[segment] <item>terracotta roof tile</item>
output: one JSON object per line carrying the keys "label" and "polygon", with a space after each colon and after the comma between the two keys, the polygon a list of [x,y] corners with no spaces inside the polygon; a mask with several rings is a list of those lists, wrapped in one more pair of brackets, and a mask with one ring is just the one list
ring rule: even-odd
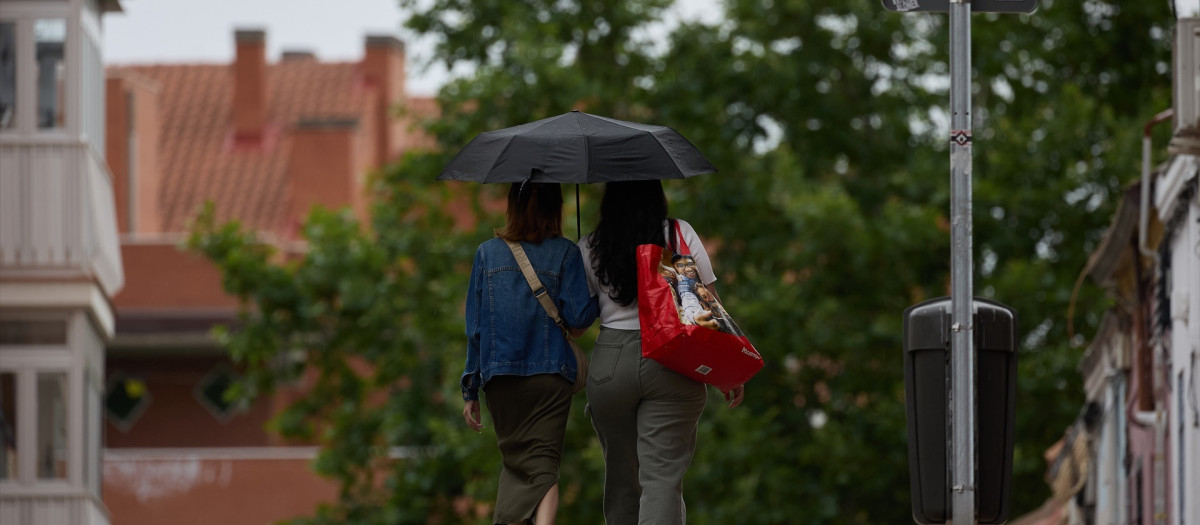
{"label": "terracotta roof tile", "polygon": [[324,63],[313,61],[285,61],[267,66],[268,112],[268,130],[260,147],[235,147],[230,116],[233,84],[232,65],[161,65],[109,67],[110,75],[130,71],[160,83],[161,127],[159,161],[162,172],[159,197],[164,232],[186,231],[190,221],[206,200],[214,201],[219,221],[237,219],[251,229],[287,233],[288,186],[285,172],[291,145],[285,130],[302,118],[365,118],[373,104],[375,92],[365,86],[358,63]]}

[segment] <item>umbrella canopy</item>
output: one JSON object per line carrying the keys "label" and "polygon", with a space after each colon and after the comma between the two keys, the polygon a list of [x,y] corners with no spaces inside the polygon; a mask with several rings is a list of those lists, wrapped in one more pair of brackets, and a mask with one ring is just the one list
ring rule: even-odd
{"label": "umbrella canopy", "polygon": [[482,182],[511,182],[588,183],[636,180],[679,179],[718,171],[689,141],[671,128],[624,121],[575,111],[508,128],[481,133],[463,148],[438,176],[437,180],[460,180]]}

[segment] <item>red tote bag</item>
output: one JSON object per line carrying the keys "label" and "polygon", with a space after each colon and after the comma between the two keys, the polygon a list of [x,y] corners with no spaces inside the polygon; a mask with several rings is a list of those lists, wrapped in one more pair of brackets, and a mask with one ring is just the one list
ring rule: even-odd
{"label": "red tote bag", "polygon": [[716,386],[723,392],[745,383],[763,367],[763,359],[712,293],[700,280],[677,222],[671,220],[672,236],[679,240],[668,244],[679,246],[678,253],[653,244],[638,245],[638,309],[642,341],[642,355],[697,381]]}

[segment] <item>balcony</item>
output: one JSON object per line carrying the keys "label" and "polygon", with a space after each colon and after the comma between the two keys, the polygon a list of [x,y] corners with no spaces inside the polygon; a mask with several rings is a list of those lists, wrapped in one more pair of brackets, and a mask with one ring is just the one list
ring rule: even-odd
{"label": "balcony", "polygon": [[124,284],[115,218],[113,188],[107,169],[95,151],[84,142],[41,141],[31,139],[26,141],[6,140],[0,145],[0,280],[8,282],[84,281],[96,283],[107,297],[112,297]]}

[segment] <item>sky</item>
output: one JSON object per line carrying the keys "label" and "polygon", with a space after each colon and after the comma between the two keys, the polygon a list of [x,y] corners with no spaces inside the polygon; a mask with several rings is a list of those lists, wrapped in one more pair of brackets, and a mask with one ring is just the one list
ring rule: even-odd
{"label": "sky", "polygon": [[[430,54],[431,44],[428,40],[419,40],[401,28],[404,16],[395,0],[121,0],[124,13],[109,13],[104,20],[105,61],[110,64],[157,63],[229,63],[234,55],[233,31],[238,28],[265,29],[268,61],[276,61],[284,49],[311,51],[322,61],[353,61],[361,59],[365,35],[390,34],[406,40],[409,59],[407,86],[410,94],[431,96],[450,76],[444,69],[420,70],[415,64],[424,63]],[[679,19],[712,21],[721,15],[719,0],[677,0],[676,15]]]}
{"label": "sky", "polygon": [[1174,0],[1176,9],[1177,16],[1195,17],[1200,15],[1200,0]]}

